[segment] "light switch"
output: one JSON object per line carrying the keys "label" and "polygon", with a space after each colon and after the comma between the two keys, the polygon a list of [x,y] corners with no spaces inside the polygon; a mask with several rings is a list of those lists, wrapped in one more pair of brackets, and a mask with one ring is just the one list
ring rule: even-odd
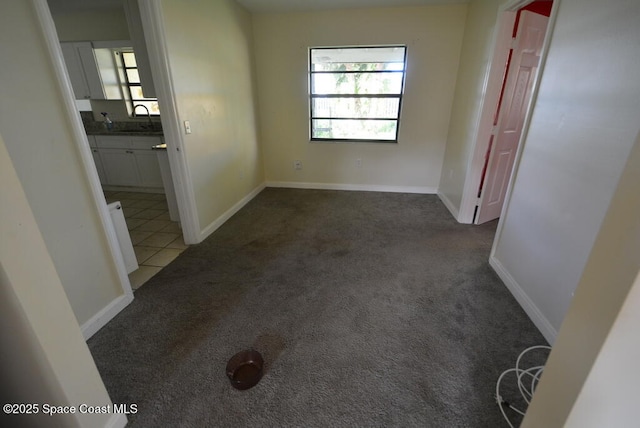
{"label": "light switch", "polygon": [[190,124],[191,123],[187,120],[184,121],[184,126],[185,132],[186,134],[190,134],[192,133]]}

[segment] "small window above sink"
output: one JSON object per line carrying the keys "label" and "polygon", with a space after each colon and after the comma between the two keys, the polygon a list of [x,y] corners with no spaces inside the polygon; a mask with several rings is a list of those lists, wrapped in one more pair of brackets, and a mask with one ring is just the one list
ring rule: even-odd
{"label": "small window above sink", "polygon": [[[160,112],[158,102],[156,98],[151,98],[144,95],[136,58],[132,49],[129,50],[123,49],[115,53],[120,56],[123,70],[121,74],[126,92],[125,97],[128,101],[129,106],[132,117],[160,116]],[[142,114],[143,110],[146,114]]]}

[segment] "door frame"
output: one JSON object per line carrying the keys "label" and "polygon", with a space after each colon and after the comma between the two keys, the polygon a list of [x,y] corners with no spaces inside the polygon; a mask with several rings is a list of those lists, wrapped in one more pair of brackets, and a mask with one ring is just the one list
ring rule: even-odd
{"label": "door frame", "polygon": [[117,274],[123,294],[115,299],[80,326],[83,336],[87,340],[123,309],[133,301],[134,297],[115,230],[110,215],[89,145],[87,136],[75,103],[75,98],[64,60],[56,29],[46,0],[32,0],[32,4],[38,20],[41,33],[47,46],[47,53],[52,63],[52,67],[59,87],[75,145],[83,167],[93,201],[105,234],[110,252],[116,268]]}
{"label": "door frame", "polygon": [[[68,122],[100,222],[104,231],[110,253],[112,257],[123,294],[98,312],[80,327],[84,337],[88,339],[133,301],[134,297],[117,238],[90,149],[87,136],[75,103],[75,97],[67,71],[57,33],[47,0],[30,0],[37,18],[40,32],[47,46],[47,51],[60,91]],[[150,57],[153,66],[165,61],[162,73],[154,73],[153,77],[156,89],[162,96],[161,105],[166,111],[163,115],[163,128],[166,123],[165,139],[167,143],[172,176],[176,190],[178,205],[185,243],[192,244],[200,242],[200,229],[194,195],[184,151],[184,145],[176,107],[176,98],[173,89],[163,32],[153,34],[153,41],[146,40],[149,47],[164,46],[164,54],[155,51]],[[156,11],[155,15],[143,17],[143,25],[146,32],[148,27],[163,30],[159,2],[151,1],[143,1],[147,8]]]}
{"label": "door frame", "polygon": [[[472,152],[468,165],[458,218],[459,223],[473,224],[475,211],[479,199],[477,195],[482,176],[483,169],[493,127],[493,121],[503,81],[508,51],[511,45],[512,33],[517,10],[533,2],[535,0],[509,0],[499,8],[494,32],[490,57],[491,61],[486,70],[483,82],[482,98],[480,102],[481,107],[476,120],[476,129]],[[510,200],[512,185],[517,173],[522,151],[523,142],[528,132],[532,111],[537,98],[539,83],[543,75],[549,46],[555,24],[557,12],[561,0],[553,0],[551,12],[540,58],[539,70],[533,85],[532,94],[528,104],[523,126],[501,214],[502,218]]]}
{"label": "door frame", "polygon": [[164,24],[164,20],[161,2],[154,0],[138,0],[139,7],[145,41],[152,70],[152,76],[162,114],[163,129],[172,178],[175,190],[179,214],[186,244],[196,244],[202,241],[197,205],[186,155],[187,150],[185,146],[183,129],[178,110],[177,98],[175,93]]}
{"label": "door frame", "polygon": [[[534,82],[538,74],[541,50],[548,25],[549,17],[529,10],[521,9],[517,14],[520,18],[514,28],[514,35],[509,51],[509,58],[506,64],[500,98],[495,114],[494,124],[487,153],[479,187],[477,207],[474,213],[474,224],[481,224],[499,218],[504,204],[507,188],[513,169],[516,154],[524,123],[524,116],[527,112]],[[550,0],[537,3],[551,7]],[[537,29],[535,39],[530,30]],[[525,86],[521,86],[522,78],[526,78]]]}

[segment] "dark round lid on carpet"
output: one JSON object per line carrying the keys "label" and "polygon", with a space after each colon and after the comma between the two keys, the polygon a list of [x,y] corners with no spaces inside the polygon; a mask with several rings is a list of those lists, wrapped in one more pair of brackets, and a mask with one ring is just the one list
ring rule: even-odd
{"label": "dark round lid on carpet", "polygon": [[263,372],[263,359],[261,355],[258,351],[251,349],[247,349],[239,352],[230,358],[226,367],[226,373],[233,387],[240,390],[246,390],[256,385],[261,379]]}

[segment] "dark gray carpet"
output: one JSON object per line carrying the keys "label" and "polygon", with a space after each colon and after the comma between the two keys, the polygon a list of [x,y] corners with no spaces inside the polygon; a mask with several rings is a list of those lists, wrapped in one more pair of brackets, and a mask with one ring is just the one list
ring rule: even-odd
{"label": "dark gray carpet", "polygon": [[[487,263],[496,222],[480,226],[458,225],[435,195],[276,189],[266,189],[204,242],[189,249],[135,293],[136,300],[89,341],[90,348],[113,402],[138,404],[139,413],[129,416],[130,426],[303,427],[505,427],[493,397],[498,374],[513,365],[518,354],[528,346],[546,343]],[[233,390],[224,374],[227,360],[235,353],[250,346],[260,351],[267,361],[267,373],[256,387],[246,391]]]}

